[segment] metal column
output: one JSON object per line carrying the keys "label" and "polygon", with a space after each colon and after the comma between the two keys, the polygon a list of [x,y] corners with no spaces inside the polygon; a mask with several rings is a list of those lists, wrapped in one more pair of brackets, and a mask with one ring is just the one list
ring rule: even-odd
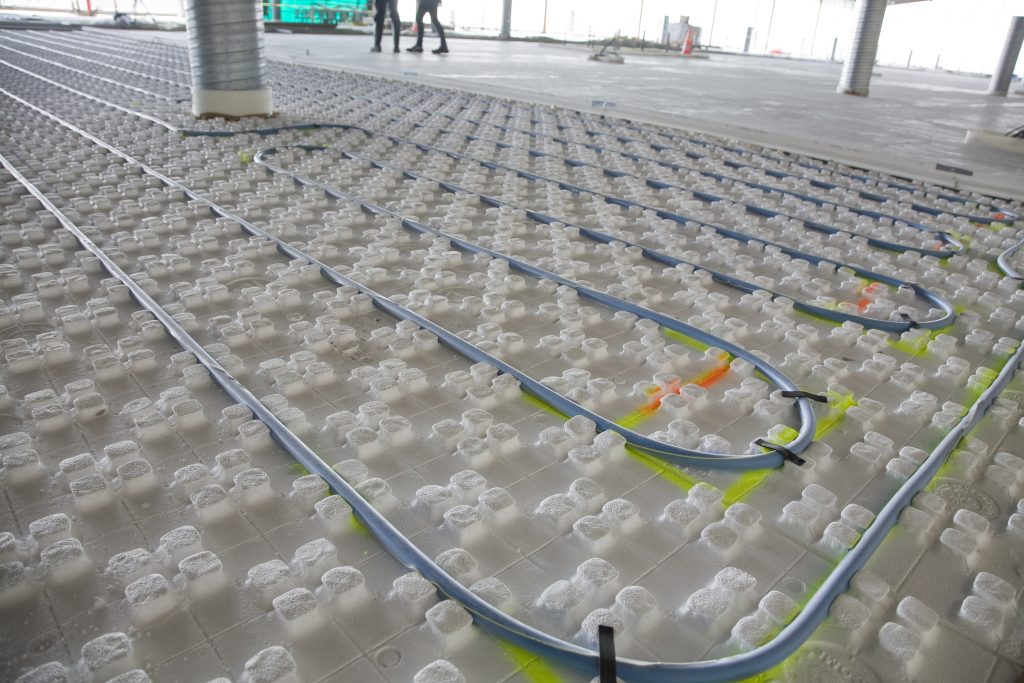
{"label": "metal column", "polygon": [[511,37],[511,22],[512,0],[503,0],[502,19],[501,28],[499,38],[503,40],[509,40]]}
{"label": "metal column", "polygon": [[1010,27],[1004,47],[989,85],[989,94],[1005,96],[1008,91],[1013,72],[1024,41],[1024,16],[1012,17]]}
{"label": "metal column", "polygon": [[210,115],[239,116],[272,114],[271,90],[268,83],[264,46],[262,3],[255,0],[187,0],[186,21],[192,78],[193,113],[197,116]]}
{"label": "metal column", "polygon": [[879,37],[888,0],[858,0],[857,11],[857,21],[849,55],[845,61],[837,91],[844,94],[867,96],[869,92],[869,84],[876,57]]}

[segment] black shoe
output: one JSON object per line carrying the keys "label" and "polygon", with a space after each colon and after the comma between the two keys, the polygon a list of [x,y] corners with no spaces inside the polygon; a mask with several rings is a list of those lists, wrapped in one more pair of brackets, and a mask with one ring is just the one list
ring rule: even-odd
{"label": "black shoe", "polygon": [[423,51],[423,47],[419,45],[415,45],[411,47],[406,49],[407,52],[416,53],[422,53]]}
{"label": "black shoe", "polygon": [[394,53],[400,53],[401,50],[400,50],[399,46],[396,45],[393,50]]}
{"label": "black shoe", "polygon": [[374,53],[378,53],[382,52],[382,49],[380,45],[374,45],[371,49],[370,51]]}
{"label": "black shoe", "polygon": [[443,45],[438,48],[432,51],[433,54],[447,54],[450,52],[449,51],[446,45]]}

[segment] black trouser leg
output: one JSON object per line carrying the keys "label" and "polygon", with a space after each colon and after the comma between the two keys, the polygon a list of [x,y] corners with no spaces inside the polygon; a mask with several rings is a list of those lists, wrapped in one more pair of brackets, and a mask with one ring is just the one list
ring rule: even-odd
{"label": "black trouser leg", "polygon": [[424,3],[419,3],[417,10],[416,25],[417,23],[417,35],[416,46],[422,47],[424,35],[424,26],[423,21],[427,12],[427,9]]}
{"label": "black trouser leg", "polygon": [[389,8],[392,25],[394,45],[395,49],[397,50],[399,46],[401,27],[401,22],[399,17],[397,4],[399,0],[389,0]]}
{"label": "black trouser leg", "polygon": [[437,16],[437,7],[435,4],[430,10],[430,15],[431,15],[433,30],[439,35],[442,48],[446,48],[446,40],[443,26],[440,23]]}
{"label": "black trouser leg", "polygon": [[376,47],[380,47],[382,39],[385,14],[388,4],[388,0],[375,0],[375,12],[374,19],[375,25],[374,44]]}

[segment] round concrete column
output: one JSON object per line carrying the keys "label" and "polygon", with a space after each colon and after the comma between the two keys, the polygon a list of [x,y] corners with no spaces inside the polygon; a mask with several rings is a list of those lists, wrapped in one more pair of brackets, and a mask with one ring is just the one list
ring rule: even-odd
{"label": "round concrete column", "polygon": [[991,94],[1005,96],[1008,92],[1014,69],[1024,42],[1024,16],[1012,17],[1006,41],[998,63],[991,79],[988,92]]}
{"label": "round concrete column", "polygon": [[856,14],[857,20],[849,54],[844,64],[837,92],[866,97],[869,93],[869,85],[876,58],[879,37],[888,0],[858,0]]}
{"label": "round concrete column", "polygon": [[501,30],[500,28],[499,38],[503,40],[509,40],[511,37],[511,22],[512,0],[503,0],[502,17]]}
{"label": "round concrete column", "polygon": [[263,39],[262,3],[251,0],[189,0],[186,9],[186,21],[192,78],[193,112],[196,116],[221,115],[235,117],[254,115],[268,115],[272,113],[271,91],[268,84]]}

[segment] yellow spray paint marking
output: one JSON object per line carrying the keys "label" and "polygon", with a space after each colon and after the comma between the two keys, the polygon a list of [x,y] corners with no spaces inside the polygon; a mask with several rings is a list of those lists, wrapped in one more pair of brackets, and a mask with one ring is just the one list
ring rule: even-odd
{"label": "yellow spray paint marking", "polygon": [[736,683],[772,683],[780,680],[784,680],[782,673],[783,673],[783,663],[764,672],[748,678],[746,679],[741,679]]}
{"label": "yellow spray paint marking", "polygon": [[[1005,358],[1000,365],[998,370],[990,368],[983,368],[981,372],[980,382],[974,386],[968,388],[968,392],[969,400],[965,409],[964,414],[968,411],[977,403],[981,396],[994,382],[1010,360]],[[927,490],[931,490],[937,480],[948,476],[954,465],[953,457],[949,457],[938,470],[927,486]],[[936,443],[940,440],[936,437]]]}
{"label": "yellow spray paint marking", "polygon": [[[826,435],[841,422],[849,408],[858,404],[852,394],[842,395],[830,394],[830,410],[826,416],[818,421],[817,426],[813,440],[819,440]],[[723,491],[724,502],[728,505],[741,501],[766,479],[774,470],[753,470],[745,473]],[[786,445],[795,440],[799,433],[795,429],[788,427],[775,438],[782,445]],[[771,449],[763,449],[767,452]]]}
{"label": "yellow spray paint marking", "polygon": [[544,660],[521,647],[498,639],[499,644],[505,652],[506,656],[521,669],[522,675],[531,683],[561,683],[561,677]]}
{"label": "yellow spray paint marking", "polygon": [[[699,481],[687,475],[680,469],[627,445],[626,450],[633,460],[641,464],[662,478],[672,483],[684,491],[688,491]],[[832,430],[843,418],[848,409],[858,403],[851,394],[841,396],[830,393],[831,409],[824,419],[819,420],[814,439],[818,440]],[[740,501],[762,482],[774,470],[766,469],[746,472],[723,492],[725,503],[730,504]],[[528,403],[557,416],[567,419],[568,417],[542,400],[524,392],[524,398]],[[798,431],[788,426],[777,438],[781,444],[785,445],[796,439]]]}
{"label": "yellow spray paint marking", "polygon": [[[784,661],[765,671],[745,679],[739,679],[737,683],[769,683],[784,680],[784,671],[787,661],[797,655],[806,645],[803,645],[792,655]],[[797,607],[783,619],[783,624],[788,624],[802,611],[813,595],[815,595],[827,576],[826,575],[819,578],[813,583],[806,586],[803,596],[797,601]],[[773,629],[758,645],[762,645],[774,639],[782,630],[782,626]]]}
{"label": "yellow spray paint marking", "polygon": [[[934,330],[929,330],[926,335],[921,335],[912,340],[908,341],[901,338],[894,341],[889,341],[888,345],[911,356],[916,356],[926,352],[928,344],[939,335],[949,328],[949,325],[945,328]],[[953,308],[958,315],[963,312],[963,307],[957,306]]]}
{"label": "yellow spray paint marking", "polygon": [[[723,500],[730,505],[743,499],[767,477],[775,470],[772,469],[762,469],[749,471],[740,476],[736,481],[725,489],[723,493]],[[776,439],[781,445],[785,445],[793,441],[798,435],[798,431],[787,426]],[[763,449],[764,452],[770,452],[770,449]]]}
{"label": "yellow spray paint marking", "polygon": [[683,344],[701,351],[707,350],[710,346],[677,331],[664,328],[661,328],[664,335]]}
{"label": "yellow spray paint marking", "polygon": [[538,397],[525,391],[521,392],[525,401],[529,404],[544,411],[564,419],[568,420],[569,416],[563,413]]}
{"label": "yellow spray paint marking", "polygon": [[[988,368],[980,368],[979,373],[980,382],[966,388],[968,397],[967,406],[964,410],[963,414],[970,410],[978,401],[983,393],[992,385],[1009,361],[1009,358],[1003,360],[998,369]],[[947,458],[928,484],[929,491],[938,479],[948,476],[954,465],[952,458]],[[932,448],[942,439],[936,437]]]}
{"label": "yellow spray paint marking", "polygon": [[994,382],[998,376],[998,372],[990,368],[979,368],[976,372],[977,380],[966,388],[968,399],[968,405],[973,405],[979,400],[981,396]]}
{"label": "yellow spray paint marking", "polygon": [[818,422],[818,427],[815,433],[814,440],[819,440],[826,435],[841,422],[849,408],[859,404],[852,394],[841,395],[835,395],[835,399],[828,414]]}
{"label": "yellow spray paint marking", "polygon": [[[348,524],[350,529],[357,534],[364,536],[369,536],[372,534],[362,521],[354,514],[350,514]],[[301,463],[296,462],[288,466],[289,473],[299,477],[311,474]],[[322,497],[325,498],[331,495],[331,491],[329,490],[324,493]]]}
{"label": "yellow spray paint marking", "polygon": [[627,452],[633,459],[657,474],[662,478],[677,486],[684,491],[689,491],[698,481],[684,474],[683,470],[679,468],[661,461],[654,457],[627,446],[626,448]]}
{"label": "yellow spray paint marking", "polygon": [[[809,641],[783,662],[768,670],[744,680],[744,683],[765,683],[782,679],[786,662],[796,657],[811,642]],[[985,388],[991,386],[1008,361],[1004,361],[998,370],[989,369],[982,378],[981,384],[984,388],[977,390],[977,396],[973,397],[969,405],[973,407],[979,399]],[[805,607],[811,596],[815,594],[828,576],[823,576],[813,585],[808,587],[804,598],[798,601],[800,611]],[[948,458],[933,477],[925,489],[931,491],[936,482],[946,474],[951,466],[951,462]],[[843,405],[842,412],[857,403],[852,396],[844,397],[843,402],[835,404],[837,408]],[[900,531],[900,525],[893,527],[883,540],[882,545],[889,543],[894,538],[893,533]],[[973,430],[963,437],[966,438],[977,431]],[[875,551],[877,556],[882,547]],[[778,631],[772,634],[773,639]],[[794,613],[787,621],[791,620]]]}
{"label": "yellow spray paint marking", "polygon": [[[811,583],[806,585],[803,595],[796,601],[797,607],[783,619],[784,624],[788,624],[802,611],[813,596],[817,593],[829,574],[824,574]],[[769,670],[746,680],[757,681],[775,681],[782,680],[782,673],[784,669],[786,660]],[[783,629],[780,627],[773,630],[770,637],[763,642],[767,642],[776,636]],[[808,645],[810,640],[799,648],[798,652]],[[796,653],[790,656],[794,657]]]}
{"label": "yellow spray paint marking", "polygon": [[771,474],[773,470],[753,470],[744,473],[732,484],[726,488],[723,494],[724,503],[728,506],[741,501],[767,478]]}
{"label": "yellow spray paint marking", "polygon": [[776,439],[783,445],[787,445],[797,438],[799,434],[797,429],[788,426],[783,428]]}
{"label": "yellow spray paint marking", "polygon": [[[778,665],[767,671],[744,680],[744,683],[765,683],[772,681],[779,680],[782,676],[786,662],[796,657],[811,641],[804,645],[795,653]],[[797,602],[801,611],[812,596],[815,594],[828,575],[821,577],[814,585],[809,586],[805,593],[807,597]],[[944,476],[951,466],[951,461],[947,460],[933,477],[925,489],[930,491],[937,481]],[[897,525],[891,529],[876,552],[876,557],[881,551],[883,546],[892,542],[895,533],[901,532],[901,527]],[[987,387],[991,385],[998,373],[993,371],[992,377],[985,377],[985,386]],[[964,439],[973,434],[974,430],[969,434],[965,435]],[[977,397],[971,403],[972,407],[976,402]],[[777,631],[771,635],[774,639]],[[979,397],[982,392],[978,391]]]}
{"label": "yellow spray paint marking", "polygon": [[[289,473],[297,477],[307,476],[313,474],[300,463],[295,462],[288,466]],[[319,500],[330,496],[331,492],[329,488],[321,494]]]}
{"label": "yellow spray paint marking", "polygon": [[359,535],[365,536],[369,536],[372,534],[365,525],[355,514],[350,514],[349,527],[351,530]]}
{"label": "yellow spray paint marking", "polygon": [[[786,661],[796,657],[806,644],[795,653],[775,667],[755,676],[745,679],[745,683],[766,683],[770,681],[779,680],[782,676]],[[998,370],[989,369],[982,378],[983,389],[977,390],[977,396],[972,398],[969,407],[975,405],[986,388],[992,385],[1009,360],[1005,360],[1000,366]],[[946,476],[952,466],[952,461],[948,458],[935,474],[927,485],[926,490],[932,490],[938,480]],[[800,609],[804,608],[810,597],[815,594],[827,577],[823,575],[813,586],[809,586],[806,592],[806,597],[798,602]],[[901,527],[897,525],[891,529],[882,542],[882,546],[892,542],[895,533],[899,533]],[[850,395],[847,399],[851,406],[856,403]],[[975,433],[976,429],[962,437],[965,439]],[[876,552],[876,557],[881,550],[881,547]]]}
{"label": "yellow spray paint marking", "polygon": [[[678,468],[668,465],[654,457],[638,450],[630,446],[626,446],[626,452],[634,460],[652,471],[662,478],[687,491],[697,482],[693,479],[687,476]],[[524,392],[524,398],[530,404],[563,419],[568,419],[568,417],[539,398]]]}

